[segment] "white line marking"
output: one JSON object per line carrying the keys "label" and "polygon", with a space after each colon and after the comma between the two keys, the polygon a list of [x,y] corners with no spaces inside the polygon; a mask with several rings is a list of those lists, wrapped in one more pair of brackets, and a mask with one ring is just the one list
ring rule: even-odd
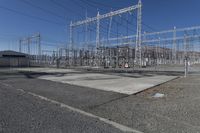
{"label": "white line marking", "polygon": [[99,120],[102,121],[107,124],[114,126],[116,128],[122,130],[120,131],[135,133],[143,133],[139,131],[138,131],[123,125],[117,123],[101,117],[97,116],[87,112],[81,110],[76,108],[74,108],[63,103],[53,100],[47,98],[30,92],[27,92],[28,94],[46,101],[56,104],[60,105],[60,107],[65,108],[66,108],[75,112],[77,112],[83,115],[91,117]]}
{"label": "white line marking", "polygon": [[[22,89],[17,89],[17,90],[30,95],[38,98],[42,100],[50,102],[54,104],[60,105],[60,107],[65,108],[66,108],[75,112],[79,113],[83,115],[97,119],[107,124],[111,125],[116,128],[124,132],[137,133],[144,133],[140,131],[134,129],[120,124],[109,120],[98,116],[92,114],[81,110],[70,106],[60,102],[53,100],[49,99],[46,97],[41,96],[31,92],[27,92]],[[1,84],[5,86],[14,88],[14,87],[8,84],[0,82]]]}

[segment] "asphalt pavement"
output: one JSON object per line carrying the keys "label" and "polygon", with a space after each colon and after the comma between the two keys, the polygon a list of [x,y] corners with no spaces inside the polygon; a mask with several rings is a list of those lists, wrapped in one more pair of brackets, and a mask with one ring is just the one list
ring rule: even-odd
{"label": "asphalt pavement", "polygon": [[89,117],[73,111],[69,109],[63,108],[57,105],[40,99],[32,96],[26,93],[10,88],[1,84],[0,89],[0,132],[3,133],[122,133],[122,131],[116,128],[97,119]]}
{"label": "asphalt pavement", "polygon": [[[64,132],[75,133],[80,133],[85,132],[90,133],[103,132],[101,133],[118,132],[124,132],[117,127],[100,120],[66,108],[62,108],[54,103],[46,101],[28,94],[28,92],[59,102],[74,108],[91,114],[126,127],[129,128],[146,133],[196,133],[200,132],[200,74],[191,75],[186,78],[182,77],[147,90],[136,95],[127,95],[84,87],[66,84],[45,80],[38,79],[38,73],[22,73],[8,72],[10,73],[3,72],[0,77],[0,120],[1,124],[0,128],[0,132],[11,133],[15,132],[20,133],[31,132],[66,133]],[[157,93],[165,94],[163,98],[154,98],[153,95]],[[24,93],[18,90],[26,91]]]}

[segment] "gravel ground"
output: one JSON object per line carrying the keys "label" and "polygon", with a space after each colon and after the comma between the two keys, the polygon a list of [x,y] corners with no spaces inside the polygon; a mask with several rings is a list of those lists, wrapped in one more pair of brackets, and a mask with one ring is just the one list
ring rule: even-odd
{"label": "gravel ground", "polygon": [[[190,76],[186,78],[180,78],[175,80],[156,87],[150,89],[142,93],[118,100],[109,103],[101,106],[91,111],[96,114],[116,121],[128,126],[133,127],[141,131],[149,133],[157,133],[161,132],[168,133],[195,133],[200,132],[200,82],[200,76]],[[151,97],[156,93],[160,93],[165,94],[165,98],[155,98]],[[110,112],[116,112],[114,113],[108,113]]]}
{"label": "gravel ground", "polygon": [[[150,89],[136,95],[124,95],[116,93],[97,90],[84,87],[76,86],[48,81],[36,79],[37,76],[30,76],[18,74],[19,75],[13,74],[7,75],[3,74],[5,75],[0,76],[0,81],[11,85],[15,87],[15,89],[23,89],[49,98],[83,110],[89,112],[98,116],[103,117],[116,122],[138,130],[147,133],[192,133],[196,133],[200,132],[200,75],[198,74],[190,76],[186,78],[180,78],[161,85]],[[13,100],[9,106],[11,111],[14,106],[15,109],[15,103],[22,101],[20,100],[14,100],[21,97],[13,96],[7,92],[8,97]],[[161,93],[165,94],[165,98],[155,98],[151,97],[156,93]],[[18,118],[20,116],[14,116],[17,115],[13,111],[6,115]],[[21,111],[22,113],[25,112],[26,116],[22,120],[24,124],[29,115],[26,111]],[[23,104],[23,102],[19,105],[18,110],[20,110]],[[29,108],[29,106],[33,106],[27,103],[25,109]],[[101,132],[110,132],[109,128]],[[48,113],[45,119],[53,120],[48,117]],[[58,109],[51,105],[53,109],[57,110]],[[47,103],[43,106],[48,108]],[[5,101],[3,105],[10,102]],[[1,112],[6,112],[1,110],[3,108],[0,108]],[[26,128],[22,129],[27,131]],[[0,94],[4,94],[2,91]],[[2,105],[1,101],[0,103],[1,107]],[[77,119],[75,118],[69,118],[72,119]],[[84,120],[87,122],[89,120]],[[23,100],[24,101],[29,101],[27,100]],[[73,129],[70,131],[73,132]],[[59,115],[64,117],[63,115]],[[31,103],[34,104],[35,102]]]}

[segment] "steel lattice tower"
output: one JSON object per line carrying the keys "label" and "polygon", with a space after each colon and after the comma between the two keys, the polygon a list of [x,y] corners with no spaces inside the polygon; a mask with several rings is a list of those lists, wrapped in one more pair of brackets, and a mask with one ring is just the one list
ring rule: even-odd
{"label": "steel lattice tower", "polygon": [[141,0],[139,0],[138,5],[137,21],[137,29],[136,38],[135,53],[135,61],[136,65],[141,66],[142,66],[142,53],[141,55],[142,51],[141,52],[142,48],[141,50],[142,38],[142,4]]}

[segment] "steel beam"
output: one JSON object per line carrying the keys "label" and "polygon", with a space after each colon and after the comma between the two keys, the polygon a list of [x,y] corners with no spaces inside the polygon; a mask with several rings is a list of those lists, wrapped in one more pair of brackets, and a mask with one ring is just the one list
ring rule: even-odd
{"label": "steel beam", "polygon": [[80,21],[75,22],[70,25],[74,27],[76,27],[74,26],[84,25],[84,24],[93,22],[98,20],[99,18],[100,20],[103,19],[111,17],[122,14],[133,11],[134,10],[140,7],[137,5],[133,5],[135,6],[132,6],[125,8],[115,11],[110,11],[112,12],[105,14],[97,16],[99,17],[87,18],[86,20]]}

